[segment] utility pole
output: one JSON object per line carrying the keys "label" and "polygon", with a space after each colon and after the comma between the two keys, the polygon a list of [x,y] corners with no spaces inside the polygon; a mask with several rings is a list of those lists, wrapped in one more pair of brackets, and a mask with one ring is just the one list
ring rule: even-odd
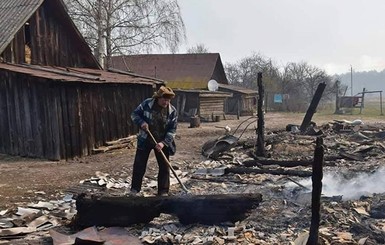
{"label": "utility pole", "polygon": [[353,96],[353,73],[352,64],[351,67],[351,96]]}

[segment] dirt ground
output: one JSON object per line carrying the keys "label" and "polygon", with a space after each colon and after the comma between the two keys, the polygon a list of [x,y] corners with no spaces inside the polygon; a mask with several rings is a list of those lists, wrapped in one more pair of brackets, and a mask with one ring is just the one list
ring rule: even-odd
{"label": "dirt ground", "polygon": [[[123,170],[127,177],[131,177],[132,166],[135,149],[119,149],[108,152],[65,161],[50,161],[39,159],[30,159],[5,155],[0,155],[0,210],[12,208],[27,203],[37,201],[41,198],[47,200],[53,200],[60,197],[68,189],[79,184],[80,181],[95,176],[96,171],[107,173],[113,176],[117,174],[121,175]],[[209,140],[224,135],[225,131],[223,127],[227,125],[234,130],[241,122],[250,117],[243,117],[238,120],[234,119],[222,120],[218,122],[203,122],[199,128],[189,128],[190,123],[184,122],[179,123],[177,133],[176,143],[177,145],[177,154],[171,158],[171,163],[179,168],[191,167],[205,159],[201,154],[201,148],[204,143]],[[266,131],[273,130],[283,130],[287,124],[301,124],[304,114],[270,113],[265,113],[265,123]],[[332,115],[323,117],[315,116],[312,120],[318,124],[322,124],[335,119],[339,119],[343,118],[349,120],[360,119],[373,122],[378,121],[378,119],[367,119],[360,117],[350,115],[344,116],[337,116]],[[156,173],[157,169],[154,156],[151,155],[148,169],[146,174]],[[251,124],[245,132],[243,137],[255,137],[255,124]],[[240,128],[242,130],[247,123],[244,123]]]}

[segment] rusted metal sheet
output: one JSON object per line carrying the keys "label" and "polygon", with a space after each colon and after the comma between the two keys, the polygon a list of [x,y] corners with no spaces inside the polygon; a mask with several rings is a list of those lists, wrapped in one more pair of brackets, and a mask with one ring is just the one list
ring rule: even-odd
{"label": "rusted metal sheet", "polygon": [[27,74],[33,76],[31,77],[43,78],[60,82],[70,82],[93,83],[129,83],[140,84],[153,85],[153,84],[160,85],[165,83],[162,81],[149,78],[142,77],[139,75],[131,75],[121,74],[114,72],[110,72],[102,70],[91,69],[87,68],[73,68],[53,67],[32,65],[28,65],[4,63],[0,63],[0,70],[4,70],[12,72]]}

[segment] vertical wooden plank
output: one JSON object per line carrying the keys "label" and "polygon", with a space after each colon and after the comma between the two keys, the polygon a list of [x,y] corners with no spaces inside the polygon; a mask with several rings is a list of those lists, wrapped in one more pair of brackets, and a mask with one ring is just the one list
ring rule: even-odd
{"label": "vertical wooden plank", "polygon": [[18,151],[18,155],[25,156],[23,128],[22,113],[22,104],[20,100],[21,94],[20,96],[21,91],[19,90],[20,88],[20,84],[16,75],[12,74],[11,76],[13,80],[14,86],[13,85],[14,101],[14,112],[16,127],[16,139]]}
{"label": "vertical wooden plank", "polygon": [[62,118],[63,136],[63,140],[65,148],[65,159],[68,159],[73,157],[74,155],[72,151],[71,129],[69,117],[69,114],[68,103],[70,103],[68,99],[66,90],[66,86],[62,86],[61,88],[60,95],[62,110]]}
{"label": "vertical wooden plank", "polygon": [[47,88],[45,92],[44,110],[44,122],[45,126],[43,127],[45,132],[46,132],[45,137],[46,146],[45,149],[45,158],[52,160],[55,160],[54,149],[54,145],[53,124],[54,119],[51,119],[54,117],[52,109],[53,105],[53,99],[52,90],[51,85],[52,87],[52,81],[49,81],[49,83],[47,83]]}
{"label": "vertical wooden plank", "polygon": [[93,90],[92,97],[93,95],[93,116],[94,132],[95,140],[94,145],[95,147],[99,147],[100,146],[101,138],[101,113],[100,96],[101,92],[100,91],[100,85],[96,85],[98,86],[94,89]]}
{"label": "vertical wooden plank", "polygon": [[68,103],[69,113],[69,118],[71,129],[71,137],[72,151],[75,157],[76,156],[80,156],[81,151],[80,150],[81,146],[80,141],[80,124],[79,119],[80,121],[79,110],[79,88],[77,87],[71,87],[69,91],[68,90],[69,99]]}
{"label": "vertical wooden plank", "polygon": [[43,90],[41,85],[37,80],[33,79],[31,79],[35,81],[31,84],[31,91],[30,89],[32,105],[31,106],[31,125],[33,138],[34,152],[34,156],[37,157],[43,157],[43,148],[42,129],[43,131],[41,120],[41,112],[39,104],[41,104],[39,91]]}
{"label": "vertical wooden plank", "polygon": [[61,97],[62,85],[59,85],[55,87],[55,96],[57,115],[58,128],[59,146],[59,159],[66,159],[66,154],[65,141],[64,132],[63,119],[62,102]]}
{"label": "vertical wooden plank", "polygon": [[52,84],[51,91],[51,97],[50,99],[51,103],[49,104],[50,116],[51,125],[52,131],[52,160],[60,160],[60,150],[61,148],[59,123],[58,102],[59,98],[57,98],[56,93],[57,95],[56,89],[57,85],[56,84]]}
{"label": "vertical wooden plank", "polygon": [[104,142],[108,141],[113,139],[113,133],[114,129],[113,116],[112,110],[113,110],[112,104],[113,98],[112,94],[113,94],[111,87],[107,85],[105,85],[106,95],[104,99],[106,109],[105,120],[106,118],[105,122],[106,122],[104,130],[106,134],[106,139],[105,137]]}
{"label": "vertical wooden plank", "polygon": [[47,58],[48,58],[47,55],[48,49],[50,49],[47,44],[49,43],[46,27],[47,29],[46,24],[47,20],[46,19],[46,15],[45,8],[40,8],[41,11],[39,11],[40,16],[39,21],[40,32],[38,37],[40,41],[41,48],[40,52],[41,60],[41,64],[45,65],[49,65]]}
{"label": "vertical wooden plank", "polygon": [[86,84],[80,84],[79,87],[78,91],[78,95],[79,101],[78,100],[79,120],[79,126],[80,146],[80,154],[81,156],[86,155],[88,154],[87,139],[87,135],[89,130],[87,123],[88,118],[87,117],[87,108],[88,106],[85,89]]}
{"label": "vertical wooden plank", "polygon": [[48,127],[46,117],[47,119],[46,104],[47,104],[46,99],[47,95],[48,83],[44,83],[41,79],[40,82],[41,82],[38,86],[36,90],[36,101],[37,101],[36,105],[40,120],[38,126],[38,130],[37,134],[40,135],[41,143],[41,156],[39,157],[45,158],[47,154],[47,146],[48,148],[47,135]]}
{"label": "vertical wooden plank", "polygon": [[117,102],[115,97],[116,95],[116,87],[112,85],[109,85],[109,86],[111,90],[109,102],[110,104],[109,108],[110,110],[110,117],[109,115],[110,121],[110,131],[111,131],[109,140],[114,140],[118,138],[117,121],[117,116],[118,118],[117,111]]}
{"label": "vertical wooden plank", "polygon": [[124,90],[126,86],[119,85],[119,92],[117,100],[118,100],[120,113],[120,120],[118,121],[120,128],[120,137],[124,137],[128,136],[127,132],[126,118],[126,113],[124,109],[125,107],[125,103]]}
{"label": "vertical wooden plank", "polygon": [[25,77],[25,80],[21,86],[22,94],[23,111],[22,110],[23,118],[23,122],[25,135],[24,139],[25,147],[25,152],[26,156],[32,157],[35,156],[35,150],[33,137],[32,128],[31,113],[32,115],[31,108],[30,91],[31,89],[30,82],[28,77]]}
{"label": "vertical wooden plank", "polygon": [[12,155],[17,155],[18,153],[17,135],[16,124],[15,113],[14,98],[14,94],[13,90],[14,88],[13,84],[12,77],[8,71],[6,74],[6,80],[7,94],[6,92],[7,99],[6,97],[7,103],[7,110],[8,114],[7,118],[8,118],[10,146],[9,147],[9,153]]}
{"label": "vertical wooden plank", "polygon": [[4,153],[8,153],[9,143],[10,145],[9,138],[9,128],[8,121],[7,100],[7,95],[6,78],[2,75],[4,74],[0,74],[0,136],[0,152]]}
{"label": "vertical wooden plank", "polygon": [[107,127],[108,125],[108,115],[107,106],[105,98],[108,91],[107,92],[105,88],[104,85],[102,90],[101,88],[100,106],[102,110],[101,111],[101,142],[104,143],[108,137]]}
{"label": "vertical wooden plank", "polygon": [[35,22],[34,20],[35,26],[35,30],[36,46],[34,50],[36,51],[36,64],[44,64],[43,62],[43,58],[42,53],[44,49],[43,48],[42,42],[41,20],[40,22],[41,17],[42,16],[40,16],[43,10],[42,8],[39,8],[39,10],[35,12],[35,17],[34,15]]}
{"label": "vertical wooden plank", "polygon": [[115,109],[116,121],[115,119],[116,127],[116,138],[122,138],[124,135],[122,131],[122,109],[121,111],[122,106],[121,105],[123,101],[121,99],[121,87],[123,86],[117,85],[115,87],[114,99]]}
{"label": "vertical wooden plank", "polygon": [[88,120],[87,121],[88,125],[87,126],[88,130],[87,145],[88,149],[88,153],[89,155],[92,154],[92,151],[95,145],[95,125],[93,109],[95,105],[94,103],[94,99],[93,94],[94,86],[88,86],[87,92],[87,96],[88,106],[86,106],[87,110],[87,116]]}

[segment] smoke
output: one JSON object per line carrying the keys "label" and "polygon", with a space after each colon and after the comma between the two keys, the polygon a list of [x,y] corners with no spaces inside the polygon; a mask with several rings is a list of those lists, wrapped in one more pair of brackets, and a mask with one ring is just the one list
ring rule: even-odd
{"label": "smoke", "polygon": [[[362,173],[351,178],[347,178],[341,174],[335,173],[325,172],[322,181],[323,184],[322,189],[322,195],[327,196],[341,196],[345,200],[359,199],[363,195],[370,195],[374,193],[381,193],[385,192],[385,167],[379,169],[373,173]],[[309,180],[305,180],[300,183],[312,190],[312,183],[310,178]]]}

